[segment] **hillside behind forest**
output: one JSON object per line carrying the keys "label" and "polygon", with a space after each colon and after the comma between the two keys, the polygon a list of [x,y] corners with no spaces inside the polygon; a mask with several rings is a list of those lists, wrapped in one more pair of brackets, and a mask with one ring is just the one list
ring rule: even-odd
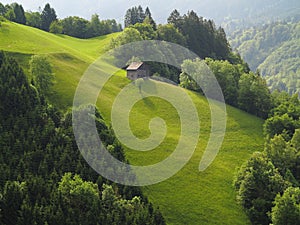
{"label": "hillside behind forest", "polygon": [[277,90],[287,91],[289,94],[300,93],[300,22],[277,22],[266,25],[254,27],[244,30],[237,31],[230,36],[230,41],[232,48],[237,50],[253,71],[259,70],[262,76],[266,78],[268,85],[272,91]]}
{"label": "hillside behind forest", "polygon": [[[210,109],[204,97],[201,94],[185,90],[196,106],[200,117],[201,129],[200,138],[193,157],[185,167],[172,178],[161,183],[141,188],[143,192],[153,204],[154,208],[159,207],[165,219],[168,224],[250,224],[249,220],[235,199],[235,193],[232,183],[235,171],[255,150],[259,150],[263,148],[262,120],[229,106],[227,108],[227,124],[225,140],[215,161],[205,172],[199,172],[198,168],[200,160],[207,143],[210,131]],[[72,106],[73,96],[78,83],[84,71],[96,58],[104,53],[112,38],[116,38],[118,33],[86,40],[77,39],[62,35],[55,35],[33,28],[10,22],[2,22],[0,29],[0,49],[5,51],[9,56],[13,56],[21,65],[27,75],[27,79],[31,79],[28,63],[33,54],[46,55],[53,68],[54,76],[54,86],[48,97],[50,103],[64,111]],[[133,131],[141,137],[145,137],[149,135],[148,121],[157,116],[164,118],[169,129],[167,137],[161,145],[152,151],[144,153],[133,151],[123,146],[127,158],[133,164],[147,165],[165,158],[176,144],[178,139],[180,125],[178,115],[174,108],[164,100],[149,97],[148,101],[140,101],[134,107],[132,113],[134,117],[130,120]],[[111,78],[101,93],[97,105],[102,116],[108,127],[110,123],[111,108],[117,94],[130,82],[125,76],[124,70],[120,72]],[[58,182],[61,179],[61,186],[79,179],[67,176],[63,178],[59,177],[55,178]],[[36,168],[44,168],[46,162],[43,157],[37,158],[35,162]],[[153,85],[174,89],[179,87],[153,81]],[[65,147],[59,147],[67,161],[67,155],[73,156],[71,151],[65,152]],[[76,171],[80,171],[79,165]],[[54,131],[59,132],[60,128]],[[22,182],[22,177],[18,178]]]}

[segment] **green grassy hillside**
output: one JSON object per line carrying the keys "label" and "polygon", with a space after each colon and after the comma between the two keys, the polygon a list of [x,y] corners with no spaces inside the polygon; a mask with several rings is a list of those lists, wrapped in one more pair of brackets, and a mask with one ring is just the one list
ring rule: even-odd
{"label": "green grassy hillside", "polygon": [[54,72],[56,78],[55,87],[56,94],[52,94],[51,98],[60,108],[64,108],[71,106],[75,90],[78,82],[81,76],[90,63],[91,63],[104,52],[112,37],[116,36],[118,34],[114,34],[86,40],[78,39],[63,35],[57,35],[49,33],[30,27],[14,23],[8,22],[6,23],[2,23],[0,29],[0,49],[11,53],[12,55],[17,57],[21,65],[27,70],[24,71],[28,73],[28,62],[32,54],[47,54],[53,66]]}
{"label": "green grassy hillside", "polygon": [[[159,206],[168,224],[202,224],[229,224],[242,225],[250,223],[243,211],[236,203],[232,182],[235,170],[239,166],[250,156],[253,151],[262,149],[263,144],[262,131],[262,120],[231,107],[227,107],[228,120],[226,136],[219,154],[211,166],[203,172],[198,172],[198,166],[209,137],[210,125],[210,110],[205,98],[193,92],[187,91],[188,95],[192,98],[198,110],[201,124],[201,135],[195,152],[189,163],[173,177],[168,180],[158,184],[142,188],[155,207]],[[3,23],[0,29],[0,49],[16,57],[26,70],[28,70],[27,62],[32,54],[47,54],[53,66],[55,74],[55,81],[54,92],[50,97],[51,102],[63,109],[71,107],[74,93],[79,80],[83,73],[90,63],[103,53],[111,38],[117,34],[86,40],[81,40],[65,36],[49,34],[36,29],[12,23]],[[135,134],[142,138],[149,136],[148,123],[154,116],[159,116],[164,119],[168,127],[167,137],[160,146],[151,151],[142,153],[126,149],[127,156],[131,163],[137,165],[145,165],[160,161],[171,153],[178,140],[180,122],[176,110],[164,100],[152,97],[138,103],[132,108],[130,124]],[[111,109],[115,96],[130,82],[125,77],[125,73],[121,71],[117,75],[112,77],[99,96],[99,108],[107,122],[110,122]],[[179,88],[174,86],[153,81],[153,85],[162,85],[168,88]]]}

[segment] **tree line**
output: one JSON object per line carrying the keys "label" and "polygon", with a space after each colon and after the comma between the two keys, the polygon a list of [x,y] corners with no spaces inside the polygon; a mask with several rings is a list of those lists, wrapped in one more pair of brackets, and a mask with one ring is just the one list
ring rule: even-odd
{"label": "tree line", "polygon": [[[125,28],[131,27],[136,24],[150,24],[154,32],[157,31],[155,37],[159,39],[183,45],[194,51],[199,57],[203,58],[210,57],[216,59],[226,59],[232,61],[231,49],[226,37],[224,29],[216,26],[213,20],[208,20],[198,16],[194,11],[190,11],[186,14],[182,15],[176,10],[173,11],[168,18],[168,24],[157,26],[148,7],[144,12],[143,7],[139,6],[128,9],[124,18]],[[143,37],[143,30],[141,34]],[[140,33],[141,30],[137,29]],[[146,38],[150,38],[148,35]]]}
{"label": "tree line", "polygon": [[[198,92],[203,93],[203,91],[194,80],[196,80],[203,83],[203,88],[210,88],[207,79],[203,78],[203,75],[214,75],[216,78],[222,90],[224,97],[226,103],[236,107],[259,117],[266,119],[272,107],[271,93],[267,87],[266,82],[260,75],[261,74],[251,72],[246,64],[242,60],[237,64],[232,64],[226,60],[214,60],[210,58],[206,58],[204,62],[198,59],[194,60],[185,60],[182,65],[182,72],[180,75],[180,86]],[[213,74],[211,74],[206,71],[207,67],[202,67],[203,63],[206,63]]]}
{"label": "tree line", "polygon": [[[23,71],[15,60],[0,51],[0,148],[0,224],[7,225],[21,225],[35,224],[39,225],[52,224],[64,224],[68,225],[83,224],[165,224],[164,219],[158,209],[154,208],[142,193],[140,188],[121,185],[110,182],[96,173],[85,161],[78,150],[72,128],[72,111],[62,113],[49,103],[46,97],[47,91],[51,90],[51,82],[45,86],[52,78],[45,78],[46,74],[51,76],[51,66],[44,57],[35,56],[31,58],[30,67],[32,82],[28,81]],[[122,147],[114,135],[112,130],[107,126],[98,110],[96,108],[96,124],[99,135],[112,155],[123,162],[127,161]],[[81,106],[77,111],[92,110],[94,106]],[[41,64],[47,65],[43,71],[39,70]],[[131,179],[135,179],[133,173]]]}
{"label": "tree line", "polygon": [[21,4],[15,3],[4,5],[0,3],[0,15],[11,21],[41,29],[45,31],[57,34],[63,34],[79,38],[89,38],[117,32],[122,30],[121,25],[117,23],[115,19],[100,20],[97,14],[93,14],[90,21],[76,16],[70,16],[66,18],[62,19],[58,19],[55,9],[51,7],[49,3],[46,4],[41,12],[25,12]]}

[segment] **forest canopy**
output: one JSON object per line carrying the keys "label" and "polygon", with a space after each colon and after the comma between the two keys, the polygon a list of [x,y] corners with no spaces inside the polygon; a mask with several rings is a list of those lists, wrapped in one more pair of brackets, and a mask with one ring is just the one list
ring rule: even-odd
{"label": "forest canopy", "polygon": [[262,26],[255,27],[244,30],[239,30],[233,33],[230,38],[230,42],[233,48],[237,50],[253,71],[259,70],[259,71],[266,79],[268,85],[272,91],[277,90],[285,91],[292,95],[292,94],[300,92],[300,34],[300,22],[285,21],[287,22],[276,22]]}
{"label": "forest canopy", "polygon": [[[0,224],[7,225],[16,224],[21,225],[35,224],[39,225],[52,224],[131,224],[166,224],[159,210],[153,208],[139,188],[119,185],[111,182],[98,175],[85,161],[77,148],[72,128],[72,115],[69,111],[63,114],[48,102],[44,95],[48,92],[38,92],[43,88],[38,81],[30,83],[17,62],[0,51],[0,147]],[[112,131],[105,123],[100,113],[96,109],[97,126],[99,134],[112,155],[122,161],[126,161],[123,149],[115,137]],[[44,58],[33,57],[31,64],[35,65]],[[86,105],[77,110],[86,110]]]}

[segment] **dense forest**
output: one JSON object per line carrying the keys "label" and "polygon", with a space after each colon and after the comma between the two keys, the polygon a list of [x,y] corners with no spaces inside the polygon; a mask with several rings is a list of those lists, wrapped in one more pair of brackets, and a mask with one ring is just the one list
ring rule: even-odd
{"label": "dense forest", "polygon": [[239,30],[232,34],[230,42],[233,48],[237,50],[253,71],[258,70],[266,78],[268,85],[272,91],[277,90],[282,90],[292,94],[296,93],[300,91],[300,84],[299,80],[300,76],[300,48],[299,50],[300,42],[300,22],[290,22],[276,22],[259,27],[255,27],[245,30]]}
{"label": "dense forest", "polygon": [[266,140],[263,152],[255,152],[252,156],[239,170],[234,183],[237,193],[238,202],[244,207],[253,224],[267,225],[271,223],[275,225],[293,225],[300,224],[300,130],[300,125],[299,121],[300,115],[300,103],[297,94],[291,97],[286,93],[274,92],[272,96],[274,102],[274,106],[270,113],[269,118],[265,121],[264,128],[264,132]]}
{"label": "dense forest", "polygon": [[[39,59],[35,55],[30,64],[33,79],[30,83],[16,61],[1,52],[0,57],[0,147],[0,223],[4,225],[16,224],[20,225],[37,224],[43,225],[48,224],[154,224],[165,224],[162,216],[158,210],[153,208],[139,188],[119,185],[109,182],[94,172],[82,157],[77,147],[73,133],[71,112],[61,113],[47,101],[46,94],[48,80],[44,75],[52,69],[46,66],[45,70],[41,69],[47,64],[44,58]],[[116,158],[125,162],[125,156],[121,146],[116,139],[112,131],[105,124],[98,111],[96,117],[98,131],[101,139],[105,141],[106,146]],[[90,106],[85,106],[77,110],[88,110]]]}

